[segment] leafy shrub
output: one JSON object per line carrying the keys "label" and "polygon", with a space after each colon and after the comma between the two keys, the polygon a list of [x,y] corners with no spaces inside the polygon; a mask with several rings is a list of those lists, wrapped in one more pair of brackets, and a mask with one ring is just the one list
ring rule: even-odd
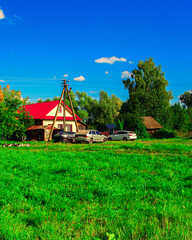
{"label": "leafy shrub", "polygon": [[149,134],[148,134],[146,129],[143,123],[139,121],[136,125],[135,130],[136,133],[138,138],[149,138]]}
{"label": "leafy shrub", "polygon": [[166,130],[167,129],[163,129],[159,130],[153,134],[153,138],[154,137],[158,139],[169,138],[175,138],[177,135],[176,131]]}
{"label": "leafy shrub", "polygon": [[1,124],[0,133],[0,139],[7,140],[21,140],[23,135],[24,137],[26,129],[34,123],[32,117],[28,114],[30,113],[26,112],[24,108],[20,107],[25,104],[28,99],[23,99],[20,91],[10,90],[10,86],[5,86],[2,90],[0,89],[3,96],[3,97],[0,102],[0,126]]}
{"label": "leafy shrub", "polygon": [[115,124],[115,126],[118,128],[116,129],[123,130],[124,128],[124,122],[120,120],[117,120]]}

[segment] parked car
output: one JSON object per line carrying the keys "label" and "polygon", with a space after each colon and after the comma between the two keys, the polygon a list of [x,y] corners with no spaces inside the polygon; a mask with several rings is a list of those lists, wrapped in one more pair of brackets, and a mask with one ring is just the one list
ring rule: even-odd
{"label": "parked car", "polygon": [[75,140],[74,141],[75,137],[75,132],[72,132],[62,131],[60,132],[53,136],[55,137],[53,138],[55,142],[74,142]]}
{"label": "parked car", "polygon": [[107,139],[107,137],[96,130],[84,130],[77,132],[75,135],[75,141],[78,142],[85,142],[89,143],[98,142],[105,142]]}
{"label": "parked car", "polygon": [[135,132],[131,131],[130,131],[120,130],[122,131],[118,131],[113,134],[109,135],[108,137],[108,141],[115,141],[122,140],[124,141],[131,140],[133,141],[137,139],[137,136]]}

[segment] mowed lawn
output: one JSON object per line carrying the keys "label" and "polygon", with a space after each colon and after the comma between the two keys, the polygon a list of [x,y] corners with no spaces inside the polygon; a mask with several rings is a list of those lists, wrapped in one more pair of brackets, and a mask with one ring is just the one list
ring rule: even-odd
{"label": "mowed lawn", "polygon": [[85,144],[43,143],[31,143],[30,147],[0,147],[0,239],[23,239],[103,239],[113,240],[122,239],[192,239],[192,159],[192,139],[177,139],[170,140],[140,140],[133,142],[110,142],[89,145]]}

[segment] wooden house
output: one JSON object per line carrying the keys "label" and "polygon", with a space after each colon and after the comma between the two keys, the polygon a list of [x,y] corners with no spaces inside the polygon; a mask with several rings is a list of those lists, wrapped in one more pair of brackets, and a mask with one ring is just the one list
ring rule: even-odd
{"label": "wooden house", "polygon": [[143,121],[144,125],[145,126],[148,133],[151,134],[152,134],[158,130],[162,129],[163,128],[153,117],[149,116],[145,117],[143,117]]}

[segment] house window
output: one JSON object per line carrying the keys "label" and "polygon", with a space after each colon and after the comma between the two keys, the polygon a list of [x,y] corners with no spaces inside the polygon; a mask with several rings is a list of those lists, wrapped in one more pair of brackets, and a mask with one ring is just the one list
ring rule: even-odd
{"label": "house window", "polygon": [[62,106],[60,106],[59,109],[59,113],[62,113]]}
{"label": "house window", "polygon": [[63,129],[63,124],[58,124],[58,129]]}
{"label": "house window", "polygon": [[72,124],[68,124],[67,126],[67,130],[68,132],[72,132]]}
{"label": "house window", "polygon": [[80,125],[78,126],[79,130],[85,130],[85,127],[82,125]]}

